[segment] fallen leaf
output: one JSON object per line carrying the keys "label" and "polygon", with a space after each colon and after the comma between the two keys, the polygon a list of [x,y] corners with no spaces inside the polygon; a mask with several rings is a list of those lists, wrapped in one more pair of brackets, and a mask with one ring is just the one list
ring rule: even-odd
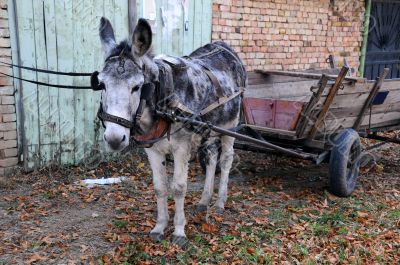
{"label": "fallen leaf", "polygon": [[249,254],[252,255],[256,252],[256,249],[254,248],[249,247],[246,249]]}
{"label": "fallen leaf", "polygon": [[36,254],[31,255],[26,262],[29,264],[31,264],[38,261],[43,260],[47,260],[47,258],[39,255],[40,254],[34,253]]}
{"label": "fallen leaf", "polygon": [[203,232],[205,233],[214,234],[212,233],[217,233],[218,231],[218,230],[217,226],[210,224],[206,223],[202,223],[201,227]]}

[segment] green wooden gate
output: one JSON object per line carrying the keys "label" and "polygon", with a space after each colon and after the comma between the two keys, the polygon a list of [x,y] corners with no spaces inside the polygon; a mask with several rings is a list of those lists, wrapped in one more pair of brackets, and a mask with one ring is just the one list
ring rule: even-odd
{"label": "green wooden gate", "polygon": [[[129,35],[128,0],[13,0],[8,0],[15,12],[10,15],[12,35],[13,62],[27,66],[66,72],[90,72],[101,68],[103,60],[98,33],[98,26],[101,15],[109,18],[113,24],[117,39],[121,40]],[[82,90],[67,90],[35,85],[24,82],[14,82],[17,88],[20,146],[23,156],[25,170],[36,169],[51,163],[67,165],[103,159],[102,128],[96,116],[100,93]],[[155,49],[157,53],[166,53],[178,55],[187,54],[201,45],[210,41],[211,35],[211,0],[149,0],[137,1],[138,16],[149,16],[155,32]],[[89,77],[77,77],[57,76],[14,69],[14,74],[24,78],[49,83],[82,86],[89,85]],[[149,6],[153,2],[154,15],[151,14]],[[175,15],[173,22],[171,15]]]}
{"label": "green wooden gate", "polygon": [[212,13],[212,0],[145,0],[137,2],[137,10],[138,16],[148,19],[152,25],[154,33],[154,48],[156,52],[171,55],[186,55],[201,46],[211,41]]}

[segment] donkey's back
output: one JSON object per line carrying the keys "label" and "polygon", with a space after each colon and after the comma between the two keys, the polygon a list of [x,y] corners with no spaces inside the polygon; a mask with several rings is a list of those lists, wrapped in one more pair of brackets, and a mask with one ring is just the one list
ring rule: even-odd
{"label": "donkey's back", "polygon": [[189,55],[179,59],[180,65],[177,70],[173,71],[174,86],[173,91],[173,96],[174,106],[184,106],[183,111],[200,117],[205,121],[224,127],[229,127],[233,126],[238,122],[239,118],[241,98],[238,96],[247,85],[247,75],[243,64],[236,53],[224,42],[218,41],[199,48]]}

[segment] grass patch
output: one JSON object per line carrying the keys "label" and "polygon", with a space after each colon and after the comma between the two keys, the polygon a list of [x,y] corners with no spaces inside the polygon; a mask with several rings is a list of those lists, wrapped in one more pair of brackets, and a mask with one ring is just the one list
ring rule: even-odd
{"label": "grass patch", "polygon": [[389,218],[395,220],[396,220],[400,219],[400,209],[395,209],[397,210],[393,210],[389,212],[388,217]]}
{"label": "grass patch", "polygon": [[325,224],[314,223],[312,229],[314,235],[317,236],[323,236],[329,234],[331,231],[331,227],[329,225]]}
{"label": "grass patch", "polygon": [[121,229],[125,228],[128,224],[128,221],[124,220],[113,220],[112,222],[115,227]]}

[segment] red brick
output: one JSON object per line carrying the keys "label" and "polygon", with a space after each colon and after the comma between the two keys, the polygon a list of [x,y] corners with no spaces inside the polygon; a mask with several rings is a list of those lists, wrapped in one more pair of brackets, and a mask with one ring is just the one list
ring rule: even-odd
{"label": "red brick", "polygon": [[18,164],[18,158],[14,157],[10,158],[2,159],[0,161],[0,167],[4,167],[3,168],[15,166]]}
{"label": "red brick", "polygon": [[4,155],[4,157],[8,158],[9,157],[15,157],[18,155],[18,151],[17,148],[12,148],[10,149],[6,149],[2,150]]}
{"label": "red brick", "polygon": [[3,114],[2,117],[2,121],[5,122],[11,122],[16,121],[16,115],[15,113],[13,114]]}
{"label": "red brick", "polygon": [[17,141],[15,140],[1,140],[0,143],[0,150],[2,149],[6,149],[13,148],[17,146]]}

